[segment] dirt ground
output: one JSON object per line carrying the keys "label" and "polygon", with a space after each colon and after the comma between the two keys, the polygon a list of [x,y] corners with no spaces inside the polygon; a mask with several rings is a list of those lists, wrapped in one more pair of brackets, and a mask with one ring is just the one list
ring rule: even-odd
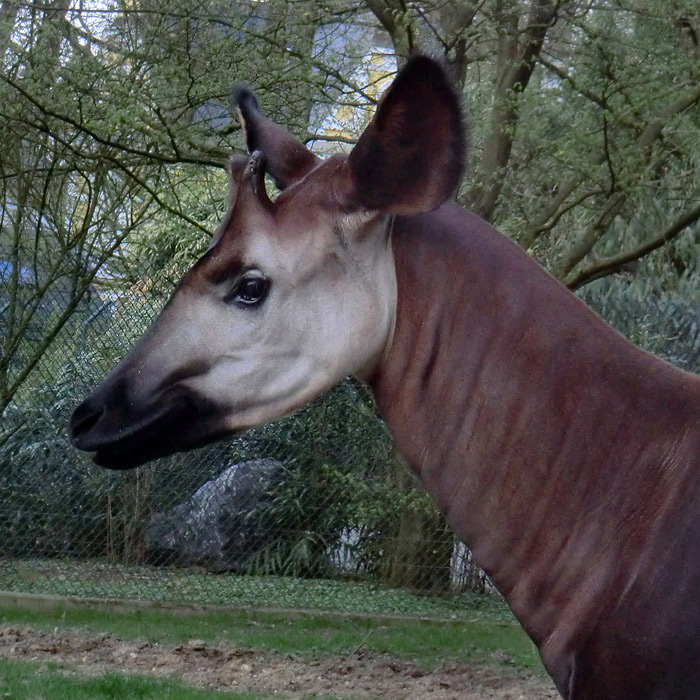
{"label": "dirt ground", "polygon": [[360,649],[347,657],[335,657],[309,661],[267,652],[241,650],[224,644],[215,645],[194,639],[179,647],[135,641],[126,642],[107,636],[89,636],[78,631],[61,630],[51,634],[24,627],[0,626],[0,658],[58,662],[71,671],[85,675],[117,670],[151,675],[176,677],[192,686],[262,693],[288,700],[304,700],[327,695],[365,700],[473,700],[480,699],[515,700],[541,700],[559,697],[549,682],[513,668],[504,658],[495,658],[493,666],[450,663],[428,672],[409,662],[381,655],[365,653]]}

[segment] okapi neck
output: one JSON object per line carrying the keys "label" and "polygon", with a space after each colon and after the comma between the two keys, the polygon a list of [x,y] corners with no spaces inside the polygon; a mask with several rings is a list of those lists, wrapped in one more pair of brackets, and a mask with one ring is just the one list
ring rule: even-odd
{"label": "okapi neck", "polygon": [[[700,405],[698,380],[631,346],[519,248],[475,216],[450,203],[430,214],[396,220],[394,238],[398,291],[396,329],[391,346],[371,382],[378,404],[398,447],[459,536],[468,545],[538,646],[551,673],[562,682],[565,654],[616,603],[656,537],[663,548],[663,524],[672,520],[681,495],[663,490],[670,468],[687,468],[674,462],[675,455],[688,453],[687,441],[700,445],[695,425]],[[644,449],[635,447],[643,434]]]}

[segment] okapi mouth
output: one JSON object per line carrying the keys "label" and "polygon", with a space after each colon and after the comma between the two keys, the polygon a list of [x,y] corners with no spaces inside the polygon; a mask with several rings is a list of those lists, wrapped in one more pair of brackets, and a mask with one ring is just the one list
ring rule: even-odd
{"label": "okapi mouth", "polygon": [[181,395],[137,416],[130,416],[121,408],[112,411],[100,405],[91,397],[77,407],[71,417],[68,431],[72,445],[82,451],[92,453],[92,460],[99,466],[116,470],[132,469],[152,460],[199,447],[212,442],[230,432],[216,425],[214,406],[208,402],[186,395]]}

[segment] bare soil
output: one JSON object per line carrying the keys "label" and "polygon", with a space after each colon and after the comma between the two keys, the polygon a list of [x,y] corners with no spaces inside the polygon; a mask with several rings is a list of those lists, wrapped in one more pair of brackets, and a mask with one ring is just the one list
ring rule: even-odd
{"label": "bare soil", "polygon": [[175,678],[196,687],[267,694],[287,700],[305,700],[326,696],[364,700],[542,700],[559,697],[551,683],[515,668],[505,657],[495,657],[492,665],[473,665],[449,663],[429,672],[410,662],[359,650],[346,657],[329,657],[316,660],[301,659],[273,653],[240,649],[226,644],[210,644],[195,639],[177,647],[142,641],[123,641],[106,635],[92,636],[76,630],[57,630],[53,633],[40,632],[28,627],[0,626],[0,657],[5,658],[59,663],[72,672],[89,675],[110,671],[119,671]]}

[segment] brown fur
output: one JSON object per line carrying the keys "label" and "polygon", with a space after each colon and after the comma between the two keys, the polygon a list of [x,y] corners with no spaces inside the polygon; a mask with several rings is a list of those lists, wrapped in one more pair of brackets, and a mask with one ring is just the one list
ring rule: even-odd
{"label": "brown fur", "polygon": [[371,381],[379,406],[401,450],[457,533],[467,542],[536,644],[563,697],[572,699],[697,698],[700,694],[700,489],[700,381],[629,344],[515,246],[476,217],[449,203],[432,214],[396,220],[394,242],[399,295],[396,332],[390,350]]}

